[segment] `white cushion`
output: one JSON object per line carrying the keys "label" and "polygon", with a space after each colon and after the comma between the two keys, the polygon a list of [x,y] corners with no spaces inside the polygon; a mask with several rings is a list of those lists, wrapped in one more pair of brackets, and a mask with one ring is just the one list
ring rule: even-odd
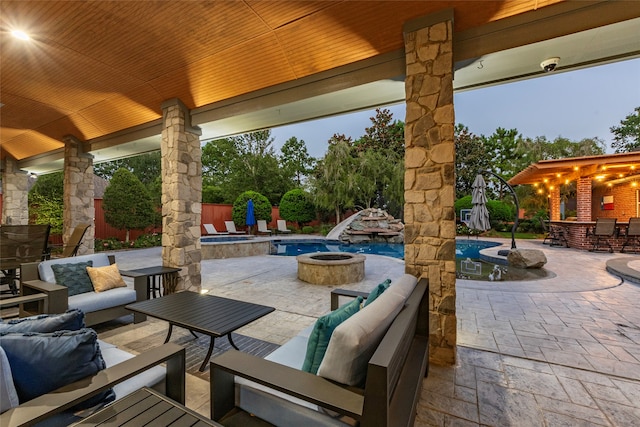
{"label": "white cushion", "polygon": [[347,385],[362,386],[366,377],[367,365],[369,361],[390,325],[402,308],[406,300],[415,287],[417,280],[414,276],[404,275],[390,286],[387,290],[370,304],[338,326],[333,332],[326,352],[318,371],[318,375]]}
{"label": "white cushion", "polygon": [[110,265],[109,259],[107,253],[99,253],[97,254],[92,254],[72,257],[47,260],[42,262],[38,265],[38,269],[40,280],[51,283],[56,283],[55,276],[51,266],[57,264],[73,264],[82,262],[93,261],[93,267],[101,267]]}
{"label": "white cushion", "polygon": [[[159,365],[146,370],[135,376],[113,387],[117,400],[145,386],[149,387],[153,387],[164,381],[166,374],[166,367]],[[107,368],[118,364],[135,356],[123,350],[119,349],[115,346],[99,340],[100,349]]]}
{"label": "white cushion", "polygon": [[7,356],[2,347],[0,345],[0,414],[10,409],[19,405],[18,396],[13,381],[11,370]]}

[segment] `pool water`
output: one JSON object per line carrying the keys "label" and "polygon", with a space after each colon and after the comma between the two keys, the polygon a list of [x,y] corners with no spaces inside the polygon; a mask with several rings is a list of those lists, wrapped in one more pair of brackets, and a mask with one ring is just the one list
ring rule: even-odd
{"label": "pool water", "polygon": [[[296,256],[302,254],[317,252],[343,252],[381,255],[404,259],[404,244],[376,243],[348,244],[337,241],[317,240],[274,240],[273,243],[275,248],[274,255],[289,256]],[[461,241],[457,240],[456,243],[456,259],[479,259],[479,254],[480,250],[490,247],[499,246],[501,243],[477,240]]]}
{"label": "pool water", "polygon": [[464,259],[468,258],[475,259],[480,259],[480,251],[487,248],[492,247],[500,246],[502,243],[488,241],[474,240],[456,240],[456,259]]}
{"label": "pool water", "polygon": [[355,244],[348,244],[337,241],[317,240],[273,240],[274,248],[273,255],[292,256],[316,252],[342,252],[380,255],[404,259],[404,244],[399,244],[377,243]]}
{"label": "pool water", "polygon": [[[487,248],[500,246],[501,243],[477,240],[456,240],[456,276],[461,279],[488,281],[519,281],[534,280],[549,277],[549,272],[544,269],[522,269],[480,260],[480,251]],[[272,240],[273,245],[272,254],[282,256],[294,256],[316,252],[343,252],[382,255],[400,259],[404,259],[404,244],[376,243],[348,244],[337,241],[317,240],[295,240]]]}

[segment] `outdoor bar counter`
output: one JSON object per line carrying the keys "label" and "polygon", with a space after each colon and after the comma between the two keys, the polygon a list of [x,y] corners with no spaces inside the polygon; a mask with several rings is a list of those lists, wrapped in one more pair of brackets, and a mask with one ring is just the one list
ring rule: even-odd
{"label": "outdoor bar counter", "polygon": [[[549,221],[550,227],[559,227],[564,229],[564,234],[569,247],[574,248],[588,250],[592,248],[595,240],[592,233],[596,223],[595,221],[570,221],[565,220],[561,221]],[[614,251],[619,252],[626,239],[625,235],[628,222],[616,222],[617,232],[614,236],[607,239],[613,248]]]}

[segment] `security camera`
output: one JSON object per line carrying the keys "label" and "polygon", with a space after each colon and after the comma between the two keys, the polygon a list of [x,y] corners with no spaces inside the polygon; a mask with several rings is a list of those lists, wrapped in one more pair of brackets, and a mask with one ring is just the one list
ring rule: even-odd
{"label": "security camera", "polygon": [[554,58],[549,58],[541,62],[541,66],[545,72],[551,72],[555,70],[561,58],[557,57],[552,57]]}

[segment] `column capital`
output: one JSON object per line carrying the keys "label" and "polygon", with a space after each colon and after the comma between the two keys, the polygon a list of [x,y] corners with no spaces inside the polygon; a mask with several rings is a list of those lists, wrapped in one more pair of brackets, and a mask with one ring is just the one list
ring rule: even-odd
{"label": "column capital", "polygon": [[73,135],[70,134],[63,136],[63,142],[68,146],[75,146],[78,151],[77,155],[79,157],[92,159],[95,157],[91,154],[85,151],[85,145],[83,141]]}
{"label": "column capital", "polygon": [[167,124],[166,123],[166,118],[167,110],[171,107],[176,106],[183,112],[184,116],[184,121],[185,131],[200,136],[202,135],[202,131],[200,127],[192,125],[191,120],[191,112],[183,102],[178,98],[172,98],[162,102],[161,107],[163,114],[163,123]]}

